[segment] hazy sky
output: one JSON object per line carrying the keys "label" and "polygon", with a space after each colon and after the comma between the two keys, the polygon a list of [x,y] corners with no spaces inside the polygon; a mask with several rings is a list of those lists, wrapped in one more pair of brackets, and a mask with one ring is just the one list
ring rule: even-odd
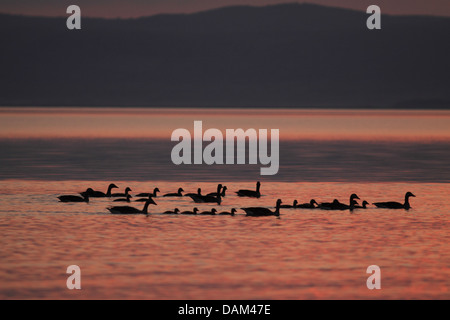
{"label": "hazy sky", "polygon": [[120,17],[124,18],[146,16],[162,13],[190,13],[215,8],[233,5],[263,5],[294,2],[305,2],[340,7],[351,8],[364,11],[370,4],[375,4],[381,7],[382,13],[399,14],[418,14],[450,16],[450,0],[329,0],[312,0],[306,1],[284,0],[93,0],[42,0],[38,1],[34,0],[0,0],[0,12],[17,14],[51,16],[66,16],[66,7],[72,4],[80,5],[83,16],[100,17]]}

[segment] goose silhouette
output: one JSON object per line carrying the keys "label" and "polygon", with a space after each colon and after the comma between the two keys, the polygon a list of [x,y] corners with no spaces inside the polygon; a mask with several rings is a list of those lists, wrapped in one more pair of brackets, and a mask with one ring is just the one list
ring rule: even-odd
{"label": "goose silhouette", "polygon": [[192,200],[196,203],[216,203],[219,205],[221,205],[221,198],[220,193],[217,197],[213,196],[194,195],[192,195],[190,196]]}
{"label": "goose silhouette", "polygon": [[178,214],[180,212],[178,208],[175,208],[174,211],[166,211],[162,213],[164,214]]}
{"label": "goose silhouette", "polygon": [[295,208],[312,209],[318,208],[314,205],[320,205],[315,201],[317,200],[311,199],[309,203],[297,204],[299,205],[295,206]]}
{"label": "goose silhouette", "polygon": [[[132,196],[128,194],[126,197],[127,198],[122,198],[113,200],[113,202],[125,202],[130,203],[130,198],[131,200]],[[148,200],[147,198],[146,201]]]}
{"label": "goose silhouette", "polygon": [[322,209],[329,210],[343,210],[350,209],[351,206],[354,199],[359,199],[359,198],[356,194],[352,194],[350,197],[349,204],[350,205],[348,205],[341,203],[336,199],[331,203],[322,203],[318,206]]}
{"label": "goose silhouette", "polygon": [[107,208],[107,210],[109,210],[111,214],[148,214],[148,208],[150,204],[157,205],[152,198],[148,199],[144,206],[145,207],[141,210],[137,209],[133,207],[127,206],[116,206]]}
{"label": "goose silhouette", "polygon": [[89,188],[86,190],[86,194],[91,198],[96,198],[111,197],[111,193],[112,189],[117,188],[118,188],[115,184],[111,183],[108,187],[106,194],[100,191],[96,191],[91,188]]}
{"label": "goose silhouette", "polygon": [[177,192],[178,193],[169,193],[164,195],[163,197],[181,197],[183,196],[182,193],[183,192],[185,191],[181,188],[179,188]]}
{"label": "goose silhouette", "polygon": [[237,212],[235,208],[233,208],[232,207],[231,212],[223,211],[225,212],[220,212],[219,215],[227,215],[234,216],[236,212]]}
{"label": "goose silhouette", "polygon": [[217,197],[219,194],[221,197],[225,197],[227,188],[226,186],[221,187],[223,186],[220,184],[219,183],[217,190],[217,192],[207,194],[207,196],[212,196]]}
{"label": "goose silhouette", "polygon": [[194,196],[201,196],[201,188],[198,188],[197,191],[197,193],[190,193],[183,195],[187,197]]}
{"label": "goose silhouette", "polygon": [[242,189],[236,192],[237,195],[241,197],[253,197],[260,198],[261,195],[260,192],[261,183],[258,181],[256,185],[256,191]]}
{"label": "goose silhouette", "polygon": [[404,209],[409,210],[411,207],[409,202],[409,198],[412,197],[416,197],[415,195],[410,192],[407,192],[405,195],[405,200],[403,204],[398,202],[379,202],[373,203],[376,207],[380,208],[397,209]]}
{"label": "goose silhouette", "polygon": [[204,211],[199,214],[203,215],[216,215],[217,210],[214,208],[212,208],[211,211]]}
{"label": "goose silhouette", "polygon": [[265,216],[279,216],[280,214],[280,206],[282,202],[279,198],[276,203],[276,207],[275,211],[271,211],[270,209],[263,207],[253,207],[241,208],[246,212],[246,216],[258,217]]}
{"label": "goose silhouette", "polygon": [[199,211],[198,208],[195,207],[193,210],[194,211],[184,211],[179,214],[188,215],[196,215],[198,212]]}
{"label": "goose silhouette", "polygon": [[87,193],[83,192],[81,195],[83,196],[69,195],[64,195],[56,197],[60,200],[60,202],[67,203],[77,203],[84,202],[88,203],[89,201],[89,197]]}
{"label": "goose silhouette", "polygon": [[160,192],[159,188],[154,188],[153,193],[139,193],[139,194],[135,196],[138,197],[157,197],[157,193]]}
{"label": "goose silhouette", "polygon": [[365,199],[360,207],[360,205],[355,205],[354,208],[356,208],[367,209],[367,205],[369,204]]}
{"label": "goose silhouette", "polygon": [[110,196],[113,197],[122,197],[124,198],[128,196],[130,191],[132,191],[131,188],[127,187],[126,186],[125,193],[115,193]]}
{"label": "goose silhouette", "polygon": [[293,205],[280,205],[280,208],[296,208],[298,203],[297,199],[296,201],[295,199],[293,202]]}

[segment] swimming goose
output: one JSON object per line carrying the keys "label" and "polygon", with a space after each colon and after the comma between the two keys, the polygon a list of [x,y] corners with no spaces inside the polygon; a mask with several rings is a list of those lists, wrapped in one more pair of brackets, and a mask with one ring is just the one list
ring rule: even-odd
{"label": "swimming goose", "polygon": [[182,193],[183,192],[185,191],[181,188],[179,188],[177,193],[172,193],[166,194],[162,197],[179,197],[183,196]]}
{"label": "swimming goose", "polygon": [[135,196],[138,197],[157,197],[157,192],[160,192],[159,188],[154,188],[153,193],[141,193]]}
{"label": "swimming goose", "polygon": [[189,197],[193,195],[195,196],[197,195],[201,196],[201,188],[198,188],[197,191],[197,193],[190,193],[183,195]]}
{"label": "swimming goose", "polygon": [[407,192],[405,195],[405,200],[404,204],[402,204],[398,202],[381,202],[373,203],[376,207],[380,208],[399,209],[405,209],[407,210],[411,208],[409,201],[409,198],[412,197],[416,197],[415,195],[410,192]]}
{"label": "swimming goose", "polygon": [[127,187],[125,190],[125,193],[116,193],[111,195],[111,197],[126,197],[128,196],[130,191],[132,191],[131,188]]}
{"label": "swimming goose", "polygon": [[194,211],[184,211],[179,214],[192,215],[196,215],[198,212],[199,211],[198,208],[195,207],[193,210]]}
{"label": "swimming goose", "polygon": [[220,194],[221,197],[225,197],[226,195],[227,186],[223,186],[222,189],[223,190],[219,193],[217,193],[218,192],[207,194],[211,196],[216,196],[216,198],[218,194]]}
{"label": "swimming goose", "polygon": [[148,208],[150,204],[157,205],[152,198],[148,199],[144,206],[145,207],[141,210],[137,209],[133,207],[127,206],[118,206],[106,208],[111,212],[111,214],[148,214]]}
{"label": "swimming goose", "polygon": [[221,197],[225,197],[227,188],[226,186],[221,187],[223,186],[220,184],[219,183],[217,190],[218,188],[217,192],[207,194],[207,196],[213,196],[217,197],[220,194]]}
{"label": "swimming goose", "polygon": [[195,203],[216,203],[219,205],[221,205],[221,197],[219,193],[219,196],[216,197],[212,196],[194,195],[190,195],[191,199],[193,199]]}
{"label": "swimming goose", "polygon": [[319,208],[314,205],[316,204],[318,206],[319,204],[315,201],[317,200],[311,199],[309,203],[298,204],[298,205],[293,208],[299,208],[312,209]]}
{"label": "swimming goose", "polygon": [[334,199],[332,203],[322,203],[318,206],[322,209],[331,210],[344,210],[349,209],[354,199],[361,199],[355,194],[353,194],[350,196],[349,205],[348,205],[341,203],[336,199]]}
{"label": "swimming goose", "polygon": [[203,215],[216,215],[217,210],[214,208],[212,208],[211,211],[204,211],[199,214]]}
{"label": "swimming goose", "polygon": [[360,205],[355,205],[354,208],[358,208],[367,209],[367,205],[369,204],[365,199],[360,207]]}
{"label": "swimming goose", "polygon": [[237,210],[233,208],[232,207],[231,212],[225,212],[227,211],[223,212],[220,212],[219,215],[229,215],[234,216],[237,211],[235,211]]}
{"label": "swimming goose", "polygon": [[258,181],[256,185],[256,191],[250,190],[240,190],[236,192],[238,196],[243,197],[253,197],[260,198],[261,194],[260,193],[260,189],[261,183]]}
{"label": "swimming goose", "polygon": [[96,191],[91,188],[87,188],[86,192],[90,198],[98,198],[107,197],[111,197],[111,192],[113,188],[119,188],[114,184],[110,184],[108,187],[106,194],[100,191]]}
{"label": "swimming goose", "polygon": [[[113,200],[113,202],[125,202],[130,203],[130,199],[133,197],[131,195],[127,195],[127,197],[126,198],[122,198]],[[148,200],[147,198],[146,201]]]}
{"label": "swimming goose", "polygon": [[89,196],[87,193],[83,192],[81,197],[79,196],[72,195],[68,195],[58,196],[58,198],[60,201],[61,202],[67,203],[74,202],[84,202],[88,203],[89,201]]}
{"label": "swimming goose", "polygon": [[296,207],[298,203],[297,199],[296,201],[295,199],[293,202],[293,205],[281,205],[280,208],[296,208]]}
{"label": "swimming goose", "polygon": [[162,214],[178,214],[180,212],[178,208],[175,208],[174,211],[166,211]]}
{"label": "swimming goose", "polygon": [[148,194],[150,195],[146,198],[141,198],[134,201],[136,202],[145,202],[150,199],[154,197],[153,196],[152,194]]}
{"label": "swimming goose", "polygon": [[279,198],[276,203],[276,207],[275,211],[271,211],[270,209],[263,207],[255,207],[241,208],[246,212],[246,216],[251,216],[255,217],[264,216],[279,216],[280,214],[280,206],[282,202]]}

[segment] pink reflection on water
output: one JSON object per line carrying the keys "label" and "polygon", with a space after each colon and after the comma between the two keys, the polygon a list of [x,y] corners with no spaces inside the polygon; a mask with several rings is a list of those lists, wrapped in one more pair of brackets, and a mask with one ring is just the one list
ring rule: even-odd
{"label": "pink reflection on water", "polygon": [[[238,198],[231,193],[237,189],[254,187],[254,182],[223,182],[231,190],[221,209],[251,205],[272,206],[279,196],[288,204],[297,198],[301,203],[315,197],[319,202],[337,198],[345,202],[352,191],[368,201],[402,200],[404,191],[411,190],[418,196],[412,200],[413,209],[409,211],[376,209],[358,210],[353,213],[284,209],[279,219],[272,217],[258,219],[244,217],[242,211],[236,217],[208,216],[165,216],[158,213],[176,206],[184,210],[195,205],[187,199],[156,199],[158,206],[152,206],[150,216],[116,216],[107,214],[105,208],[112,203],[107,199],[97,199],[89,204],[61,204],[56,201],[56,194],[75,193],[89,186],[103,191],[110,182],[68,181],[55,182],[23,181],[0,181],[0,200],[9,205],[0,207],[0,226],[2,246],[0,253],[0,298],[176,299],[347,299],[352,298],[415,299],[422,298],[449,299],[450,256],[449,207],[448,200],[449,184],[395,183],[263,183],[261,200]],[[114,181],[119,187],[131,186],[135,193],[149,191],[156,185],[164,193],[176,190],[180,184],[161,181],[146,182]],[[72,263],[82,268],[82,289],[79,293],[65,289],[65,268]],[[364,270],[374,263],[382,268],[382,291],[368,290],[365,283],[368,276]],[[206,192],[215,191],[216,183],[201,183],[192,181],[181,184],[187,192],[194,192],[199,185]],[[204,210],[212,205],[198,205]]]}
{"label": "pink reflection on water", "polygon": [[171,132],[178,128],[185,128],[193,132],[193,121],[202,120],[204,129],[217,128],[223,131],[230,128],[280,129],[280,138],[284,140],[306,139],[333,140],[450,140],[450,110],[410,110],[406,111],[392,110],[320,110],[298,109],[192,109],[99,108],[0,108],[0,138],[54,138],[58,137],[109,138],[160,138],[170,140]]}

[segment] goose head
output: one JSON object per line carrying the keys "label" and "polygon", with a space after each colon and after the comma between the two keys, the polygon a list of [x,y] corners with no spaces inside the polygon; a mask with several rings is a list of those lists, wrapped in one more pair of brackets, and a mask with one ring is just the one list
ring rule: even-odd
{"label": "goose head", "polygon": [[278,199],[276,203],[277,208],[278,207],[282,204],[282,200],[280,199]]}
{"label": "goose head", "polygon": [[113,183],[109,185],[108,189],[119,188],[114,184]]}
{"label": "goose head", "polygon": [[310,203],[313,207],[314,204],[319,205],[316,201],[315,199],[311,199],[310,202]]}
{"label": "goose head", "polygon": [[214,214],[216,214],[217,210],[214,208],[210,211]]}
{"label": "goose head", "polygon": [[201,188],[198,188],[197,191],[198,195],[201,195]]}
{"label": "goose head", "polygon": [[154,189],[153,193],[156,194],[158,192],[160,192],[159,188],[154,188]]}
{"label": "goose head", "polygon": [[199,210],[196,206],[193,210],[194,214],[197,214]]}
{"label": "goose head", "polygon": [[231,214],[233,215],[238,211],[234,208],[231,209]]}
{"label": "goose head", "polygon": [[296,200],[294,200],[293,204],[294,208],[298,203],[298,201]]}
{"label": "goose head", "polygon": [[354,192],[350,197],[351,200],[356,199],[360,199]]}
{"label": "goose head", "polygon": [[183,188],[180,187],[178,190],[178,193],[181,194],[181,192],[184,192]]}
{"label": "goose head", "polygon": [[409,192],[408,191],[405,195],[406,198],[412,197],[416,197],[413,193]]}
{"label": "goose head", "polygon": [[180,211],[178,208],[175,208],[174,211],[174,213],[178,214]]}
{"label": "goose head", "polygon": [[132,191],[130,187],[126,187],[125,192],[126,194],[131,191]]}
{"label": "goose head", "polygon": [[150,204],[157,205],[155,201],[154,202],[153,198],[149,198],[146,202],[146,204]]}
{"label": "goose head", "polygon": [[362,204],[363,207],[366,207],[369,203],[365,200],[364,200]]}

